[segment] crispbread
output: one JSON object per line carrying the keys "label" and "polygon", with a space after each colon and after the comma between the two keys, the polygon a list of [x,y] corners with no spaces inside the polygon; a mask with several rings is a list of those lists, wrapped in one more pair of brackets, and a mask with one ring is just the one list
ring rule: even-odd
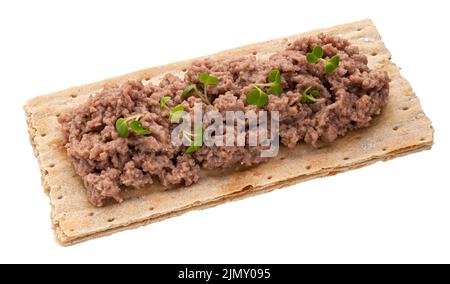
{"label": "crispbread", "polygon": [[181,74],[183,69],[191,64],[192,60],[152,68],[51,94],[33,98],[26,103],[25,108],[31,141],[42,172],[42,182],[46,192],[50,198],[52,209],[51,215],[57,241],[63,245],[70,245],[116,232],[144,225],[178,215],[194,209],[200,209],[218,205],[231,200],[239,199],[280,188],[310,179],[332,175],[376,162],[390,159],[406,154],[431,148],[433,141],[433,129],[430,121],[423,112],[419,101],[408,82],[400,76],[399,69],[390,61],[391,55],[384,45],[373,23],[370,19],[284,38],[237,48],[209,56],[217,59],[251,54],[256,52],[258,57],[266,57],[275,51],[283,49],[291,41],[299,37],[312,35],[322,32],[341,36],[349,40],[360,48],[360,52],[367,55],[370,68],[386,70],[392,80],[390,87],[390,101],[384,112],[374,120],[371,127],[350,133],[324,148],[314,149],[306,145],[300,145],[294,149],[282,148],[278,157],[258,166],[240,170],[204,171],[199,183],[189,187],[180,187],[166,191],[158,184],[143,189],[126,191],[126,202],[97,209],[88,203],[81,180],[75,173],[69,161],[64,148],[63,135],[57,120],[57,115],[71,110],[82,104],[90,94],[98,92],[106,82],[120,83],[130,79],[157,81],[166,72]]}

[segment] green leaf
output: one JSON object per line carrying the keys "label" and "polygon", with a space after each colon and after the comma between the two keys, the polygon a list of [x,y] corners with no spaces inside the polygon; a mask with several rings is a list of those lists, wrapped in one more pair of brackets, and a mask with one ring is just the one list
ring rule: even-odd
{"label": "green leaf", "polygon": [[329,63],[327,63],[324,68],[325,75],[326,74],[331,74],[337,67],[336,65]]}
{"label": "green leaf", "polygon": [[208,86],[212,85],[216,85],[219,84],[219,78],[212,76],[207,73],[200,73],[202,74],[198,75],[198,79],[203,85],[203,96],[202,98],[204,102],[210,105],[212,103],[209,101],[208,94]]}
{"label": "green leaf", "polygon": [[323,58],[323,54],[324,55],[322,47],[318,46],[314,46],[311,53],[307,53],[306,57],[307,61],[313,64],[316,64],[319,60],[319,59]]}
{"label": "green leaf", "polygon": [[211,85],[217,85],[219,82],[220,81],[219,78],[216,77],[208,74],[209,73],[201,73],[198,78],[200,82],[206,86]]}
{"label": "green leaf", "polygon": [[279,70],[275,69],[274,69],[270,71],[268,75],[269,81],[274,82],[281,82],[281,74]]}
{"label": "green leaf", "polygon": [[261,90],[257,88],[253,88],[247,95],[246,99],[249,104],[253,105],[257,105],[260,96]]}
{"label": "green leaf", "polygon": [[334,55],[328,62],[333,64],[337,66],[339,65],[340,59],[339,55]]}
{"label": "green leaf", "polygon": [[139,135],[150,135],[152,132],[148,130],[144,129],[143,130],[142,123],[138,121],[133,121],[130,123],[130,127],[133,132]]}
{"label": "green leaf", "polygon": [[315,64],[319,61],[319,57],[318,59],[314,54],[310,53],[309,52],[306,56],[307,61],[313,64]]}
{"label": "green leaf", "polygon": [[323,56],[323,48],[317,45],[313,47],[312,52],[306,54],[306,61],[307,59],[309,63],[316,64]]}
{"label": "green leaf", "polygon": [[189,154],[191,154],[199,150],[201,148],[198,146],[189,146],[186,150],[185,152]]}
{"label": "green leaf", "polygon": [[328,61],[325,66],[324,69],[325,74],[329,74],[333,72],[337,67],[339,64],[340,60],[339,55],[335,55],[329,60]]}
{"label": "green leaf", "polygon": [[171,123],[178,123],[181,118],[183,114],[184,109],[185,111],[185,106],[183,105],[179,105],[174,107],[169,111],[169,118]]}
{"label": "green leaf", "polygon": [[163,108],[164,108],[171,99],[171,97],[167,96],[163,97],[160,101],[160,107]]}
{"label": "green leaf", "polygon": [[260,107],[267,105],[268,101],[268,95],[261,90],[261,89],[255,87],[248,93],[246,99],[248,104],[253,105]]}
{"label": "green leaf", "polygon": [[209,84],[208,83],[209,75],[208,73],[202,73],[200,74],[199,74],[198,78],[201,83],[205,85]]}
{"label": "green leaf", "polygon": [[274,69],[268,74],[269,81],[273,82],[272,83],[268,90],[268,93],[271,94],[278,96],[280,96],[282,92],[281,81],[281,74],[279,70],[275,69]]}
{"label": "green leaf", "polygon": [[314,98],[320,98],[320,92],[316,90],[312,90],[310,93],[310,95]]}
{"label": "green leaf", "polygon": [[304,104],[311,104],[315,103],[315,99],[312,96],[304,94],[301,97],[301,103]]}
{"label": "green leaf", "polygon": [[303,92],[302,96],[301,96],[300,100],[302,104],[307,104],[322,103],[326,101],[324,98],[321,98],[320,100],[320,92],[317,90],[312,90],[312,87],[307,87]]}
{"label": "green leaf", "polygon": [[216,85],[220,82],[219,78],[212,76],[211,76],[207,73],[201,73],[198,78],[199,80],[203,85],[203,95],[202,100],[203,98],[204,102],[210,105],[211,104],[207,94],[208,86],[211,85]]}
{"label": "green leaf", "polygon": [[274,83],[274,85],[269,88],[267,92],[270,94],[277,95],[275,96],[280,96],[282,92],[282,88],[280,83]]}
{"label": "green leaf", "polygon": [[194,132],[194,139],[192,147],[193,146],[201,146],[203,145],[204,137],[204,130],[202,127],[197,129]]}
{"label": "green leaf", "polygon": [[268,103],[268,95],[266,93],[262,92],[261,92],[259,100],[257,106],[260,107],[266,106]]}
{"label": "green leaf", "polygon": [[139,135],[148,135],[152,133],[150,130],[143,129],[142,124],[142,123],[138,121],[144,116],[144,113],[136,114],[125,118],[120,118],[116,120],[115,127],[120,137],[124,138],[128,138],[129,136],[129,126],[133,132]]}
{"label": "green leaf", "polygon": [[318,46],[316,46],[312,49],[312,53],[316,58],[320,59],[323,58],[324,53],[322,47]]}
{"label": "green leaf", "polygon": [[116,130],[118,133],[120,137],[124,138],[128,138],[129,133],[128,132],[128,126],[127,122],[124,118],[120,118],[116,120],[115,126]]}
{"label": "green leaf", "polygon": [[220,81],[219,78],[210,75],[208,79],[208,85],[217,85],[219,82]]}
{"label": "green leaf", "polygon": [[190,154],[195,152],[199,150],[203,144],[204,140],[204,130],[203,128],[199,128],[195,130],[193,135],[194,139],[191,146],[190,146],[186,149],[186,153],[188,153]]}
{"label": "green leaf", "polygon": [[190,85],[184,89],[184,90],[181,95],[182,100],[183,99],[186,99],[191,93],[195,91],[196,92],[198,92],[197,88],[195,84],[192,84]]}

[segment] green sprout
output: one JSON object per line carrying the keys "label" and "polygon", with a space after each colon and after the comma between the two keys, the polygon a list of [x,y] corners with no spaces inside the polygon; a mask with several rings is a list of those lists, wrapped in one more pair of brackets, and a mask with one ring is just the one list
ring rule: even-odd
{"label": "green sprout", "polygon": [[187,147],[185,152],[189,154],[191,154],[199,150],[203,144],[204,140],[204,129],[202,128],[197,128],[194,132],[193,134],[184,132],[183,134],[186,139],[188,139],[191,143],[191,144],[188,148]]}
{"label": "green sprout", "polygon": [[211,86],[216,85],[220,82],[219,78],[216,77],[208,74],[209,73],[200,73],[198,77],[199,82],[203,84],[203,94],[199,92],[198,88],[197,88],[196,84],[192,84],[185,88],[181,95],[181,99],[186,99],[188,97],[192,94],[193,94],[199,97],[207,104],[211,105],[211,103],[208,96],[208,87]]}
{"label": "green sprout", "polygon": [[[252,89],[247,95],[246,99],[248,104],[253,105],[260,107],[267,105],[268,101],[268,95],[270,94],[280,96],[282,92],[281,79],[281,74],[279,70],[273,68],[268,75],[269,83],[256,83],[252,85]],[[267,88],[267,92],[264,92],[263,88]]]}
{"label": "green sprout", "polygon": [[[324,54],[322,47],[318,46],[314,46],[311,53],[307,53],[306,57],[307,61],[311,63],[312,64],[316,64],[323,58]],[[333,72],[338,66],[340,61],[340,59],[339,55],[334,55],[334,56],[327,61],[326,61],[324,69],[324,74],[329,74]]]}
{"label": "green sprout", "polygon": [[141,135],[150,135],[152,132],[143,128],[142,124],[139,120],[143,117],[144,117],[144,114],[138,114],[125,118],[120,118],[116,120],[115,127],[120,137],[124,138],[128,138],[129,136],[129,129],[136,134]]}
{"label": "green sprout", "polygon": [[305,89],[302,95],[300,100],[302,104],[311,104],[322,103],[326,101],[324,98],[320,98],[321,95],[319,91],[311,89],[313,88],[311,87],[309,87]]}
{"label": "green sprout", "polygon": [[171,123],[178,123],[181,118],[186,107],[183,105],[179,105],[174,107],[169,110],[169,119]]}
{"label": "green sprout", "polygon": [[165,108],[167,105],[167,103],[171,101],[171,97],[167,96],[163,97],[160,101],[160,106],[161,108]]}

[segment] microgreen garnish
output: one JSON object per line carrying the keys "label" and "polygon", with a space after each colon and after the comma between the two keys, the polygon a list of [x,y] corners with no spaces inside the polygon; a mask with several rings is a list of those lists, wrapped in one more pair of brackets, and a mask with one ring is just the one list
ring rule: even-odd
{"label": "microgreen garnish", "polygon": [[165,108],[168,102],[171,101],[171,97],[167,96],[163,97],[160,101],[160,106],[161,108]]}
{"label": "microgreen garnish", "polygon": [[195,84],[192,84],[190,85],[184,89],[184,90],[181,95],[182,100],[183,99],[185,99],[192,93],[194,93],[192,92],[198,93],[198,90]]}
{"label": "microgreen garnish", "polygon": [[190,146],[186,149],[186,153],[191,154],[199,150],[197,149],[201,149],[200,148],[199,146]]}
{"label": "microgreen garnish", "polygon": [[[252,89],[247,95],[247,103],[251,105],[255,105],[259,107],[265,106],[268,102],[268,94],[272,94],[278,96],[280,96],[282,92],[281,79],[281,75],[280,70],[274,69],[269,72],[268,77],[270,83],[256,83],[252,85]],[[264,87],[268,88],[266,93],[262,88]]]}
{"label": "microgreen garnish", "polygon": [[[184,134],[186,138],[190,141],[191,141],[191,147],[190,145],[187,149],[186,147],[186,153],[190,154],[195,152],[199,150],[203,144],[204,140],[204,129],[202,128],[197,128],[194,132],[193,134],[187,133]],[[193,141],[192,139],[193,137]]]}
{"label": "microgreen garnish", "polygon": [[275,69],[274,69],[269,72],[268,77],[270,83],[256,83],[251,86],[256,87],[268,87],[267,93],[270,94],[277,95],[275,96],[280,96],[282,92],[281,81],[281,74],[279,70]]}
{"label": "microgreen garnish", "polygon": [[185,99],[190,96],[189,95],[193,94],[201,98],[205,103],[210,105],[211,103],[208,97],[208,87],[211,86],[216,85],[220,82],[219,78],[216,77],[208,74],[209,73],[200,73],[198,77],[199,82],[203,84],[203,94],[201,94],[198,90],[197,86],[194,84],[192,84],[185,88],[181,95],[181,99]]}
{"label": "microgreen garnish", "polygon": [[311,64],[316,64],[319,60],[319,59],[323,58],[323,49],[319,46],[315,46],[312,50],[312,52],[307,54],[306,59],[307,57],[308,62],[313,63]]}
{"label": "microgreen garnish", "polygon": [[133,121],[130,123],[130,127],[133,132],[139,135],[150,135],[152,132],[148,130],[144,129],[143,130],[142,123],[138,121]]}
{"label": "microgreen garnish", "polygon": [[[313,48],[311,53],[307,53],[306,57],[308,62],[315,64],[319,62],[319,60],[323,58],[324,53],[322,47],[318,46],[313,47]],[[327,61],[326,61],[324,69],[325,74],[329,74],[333,72],[337,67],[339,65],[340,59],[339,55],[334,55],[334,56]]]}
{"label": "microgreen garnish", "polygon": [[310,104],[321,103],[325,102],[325,99],[324,98],[320,98],[320,92],[316,90],[313,90],[312,87],[309,87],[305,89],[302,95],[300,100],[302,104]]}
{"label": "microgreen garnish", "polygon": [[209,100],[207,92],[210,85],[216,85],[219,83],[219,79],[216,77],[212,76],[207,73],[201,73],[198,78],[203,85],[204,94],[203,92],[204,99],[205,99],[207,104],[211,104]]}
{"label": "microgreen garnish", "polygon": [[325,66],[325,73],[328,74],[332,73],[337,67],[339,65],[340,59],[338,55],[334,55],[330,60],[329,59]]}
{"label": "microgreen garnish", "polygon": [[248,104],[258,106],[256,107],[261,107],[265,106],[268,102],[268,95],[263,91],[259,88],[255,86],[247,95],[247,97],[246,99]]}
{"label": "microgreen garnish", "polygon": [[125,118],[120,118],[116,120],[115,127],[120,137],[124,138],[128,138],[129,136],[129,127],[135,134],[142,135],[150,135],[152,132],[143,128],[142,125],[143,124],[139,121],[143,116],[144,118],[144,114],[138,114]]}
{"label": "microgreen garnish", "polygon": [[278,96],[280,96],[282,92],[281,81],[281,74],[279,70],[274,69],[274,70],[271,71],[268,76],[271,86],[269,86],[268,93],[271,94]]}
{"label": "microgreen garnish", "polygon": [[178,123],[178,122],[182,116],[184,111],[186,107],[183,105],[179,105],[174,107],[169,110],[169,118],[171,123]]}
{"label": "microgreen garnish", "polygon": [[201,73],[198,78],[201,83],[205,86],[213,85],[217,85],[219,83],[219,79],[216,77],[212,76],[207,73]]}
{"label": "microgreen garnish", "polygon": [[123,138],[127,138],[129,134],[128,131],[128,125],[125,119],[123,118],[118,118],[115,125],[116,129],[117,133],[118,131],[119,136]]}

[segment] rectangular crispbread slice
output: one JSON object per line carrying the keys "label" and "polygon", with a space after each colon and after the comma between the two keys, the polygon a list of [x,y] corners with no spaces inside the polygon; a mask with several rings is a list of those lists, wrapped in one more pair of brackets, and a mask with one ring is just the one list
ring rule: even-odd
{"label": "rectangular crispbread slice", "polygon": [[120,83],[130,79],[157,81],[166,72],[181,74],[181,70],[191,64],[192,60],[151,68],[122,76],[34,98],[26,103],[25,108],[31,141],[42,172],[42,183],[50,198],[52,209],[51,217],[57,241],[63,245],[69,245],[144,225],[182,214],[193,209],[201,209],[284,187],[310,179],[327,176],[368,165],[375,162],[388,160],[403,155],[431,148],[433,141],[433,129],[430,121],[423,112],[419,101],[408,82],[400,76],[399,69],[390,61],[391,55],[384,45],[373,23],[370,19],[284,38],[237,48],[209,56],[216,59],[246,55],[254,52],[263,57],[278,50],[284,49],[288,43],[300,37],[312,35],[323,32],[344,37],[360,48],[361,53],[368,55],[370,68],[386,70],[392,79],[389,104],[383,114],[376,118],[370,128],[352,132],[328,146],[317,150],[303,144],[292,150],[282,148],[279,156],[262,165],[239,171],[233,170],[209,172],[203,172],[199,183],[189,187],[181,187],[166,191],[157,185],[142,189],[127,192],[127,199],[124,203],[112,205],[102,208],[96,208],[88,203],[81,180],[75,173],[69,161],[64,148],[63,135],[57,120],[58,115],[71,110],[84,103],[90,94],[98,92],[106,82]]}

